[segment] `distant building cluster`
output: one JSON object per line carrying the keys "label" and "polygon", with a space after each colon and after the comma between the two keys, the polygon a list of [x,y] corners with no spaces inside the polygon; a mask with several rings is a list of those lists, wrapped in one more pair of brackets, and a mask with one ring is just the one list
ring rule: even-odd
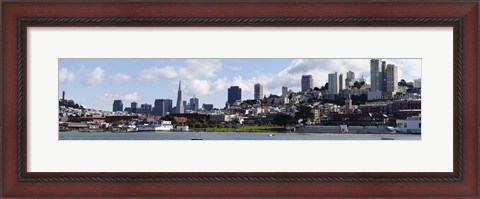
{"label": "distant building cluster", "polygon": [[[212,104],[203,103],[200,107],[200,100],[194,96],[187,101],[183,99],[180,81],[177,94],[176,105],[174,108],[172,99],[156,99],[153,106],[146,103],[138,106],[137,102],[132,102],[129,107],[124,107],[122,100],[113,100],[112,112],[104,113],[103,117],[110,115],[135,116],[165,116],[170,115],[185,118],[186,120],[216,123],[263,124],[272,124],[273,116],[280,113],[293,116],[304,125],[337,125],[372,126],[398,126],[397,119],[402,127],[411,122],[406,122],[409,118],[420,117],[421,113],[421,79],[416,79],[412,81],[398,80],[398,67],[380,59],[370,59],[370,83],[363,76],[358,78],[354,71],[348,71],[345,77],[343,73],[333,72],[328,74],[328,82],[323,86],[315,86],[313,74],[305,74],[301,76],[300,86],[301,90],[296,92],[282,86],[280,95],[269,94],[265,95],[263,84],[257,83],[253,86],[254,95],[253,99],[242,99],[242,88],[236,85],[230,86],[227,90],[227,97],[225,107],[217,110]],[[303,110],[310,110],[306,117],[298,117]],[[66,105],[67,101],[64,92],[60,103]]]}

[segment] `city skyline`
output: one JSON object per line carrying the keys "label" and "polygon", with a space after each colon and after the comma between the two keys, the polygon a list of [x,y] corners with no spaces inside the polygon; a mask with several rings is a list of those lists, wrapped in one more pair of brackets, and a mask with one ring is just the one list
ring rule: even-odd
{"label": "city skyline", "polygon": [[[188,100],[194,96],[199,100],[199,104],[213,104],[215,108],[223,108],[227,99],[227,89],[231,86],[239,86],[242,90],[242,100],[254,98],[254,85],[258,83],[262,85],[262,94],[267,96],[271,94],[282,95],[282,85],[296,92],[301,90],[301,75],[313,75],[313,87],[320,87],[328,83],[328,74],[336,72],[345,76],[348,71],[354,72],[357,78],[364,76],[369,84],[370,80],[370,58],[366,59],[59,59],[59,99],[62,94],[62,90],[67,90],[66,99],[72,99],[89,108],[104,110],[112,110],[112,104],[114,100],[122,100],[124,105],[132,102],[153,104],[156,99],[172,99],[176,105],[179,80],[183,82],[181,86],[183,100]],[[382,59],[389,64],[395,64],[398,68],[398,80],[403,79],[410,81],[421,78],[421,59]]]}

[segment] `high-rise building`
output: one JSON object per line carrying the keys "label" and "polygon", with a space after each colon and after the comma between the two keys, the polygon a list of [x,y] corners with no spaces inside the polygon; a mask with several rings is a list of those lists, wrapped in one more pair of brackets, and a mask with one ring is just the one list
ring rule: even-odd
{"label": "high-rise building", "polygon": [[122,100],[114,100],[113,106],[113,110],[112,111],[114,112],[119,111],[123,111],[123,105]]}
{"label": "high-rise building", "polygon": [[176,109],[175,113],[184,113],[184,108],[182,100],[181,82],[182,81],[179,81],[179,86],[177,94],[177,102]]}
{"label": "high-rise building", "polygon": [[392,64],[388,64],[386,68],[385,74],[386,78],[386,92],[398,92],[398,67]]}
{"label": "high-rise building", "polygon": [[65,103],[65,91],[63,91],[62,94],[62,103]]}
{"label": "high-rise building", "polygon": [[337,94],[339,93],[340,79],[337,72],[333,73],[328,74],[328,93],[331,94]]}
{"label": "high-rise building", "polygon": [[153,110],[153,115],[158,116],[164,116],[168,114],[166,113],[171,113],[172,109],[173,101],[170,99],[156,99],[155,102]]}
{"label": "high-rise building", "polygon": [[260,84],[258,83],[254,85],[254,99],[262,99],[263,97],[263,86]]}
{"label": "high-rise building", "polygon": [[289,94],[288,91],[288,87],[284,86],[282,88],[282,96],[284,97],[288,95]]}
{"label": "high-rise building", "polygon": [[381,85],[381,91],[387,91],[387,72],[386,74],[387,68],[386,63],[387,62],[383,61],[381,63],[382,72],[381,70],[382,74]]}
{"label": "high-rise building", "polygon": [[183,100],[182,104],[183,102],[184,112],[185,114],[185,111],[190,110],[189,107],[189,105],[186,100]]}
{"label": "high-rise building", "polygon": [[141,104],[141,108],[144,110],[148,111],[152,111],[152,105],[147,103],[143,104]]}
{"label": "high-rise building", "polygon": [[354,85],[355,77],[355,73],[351,71],[348,71],[347,74],[347,78],[345,80],[345,85],[346,87],[350,87]]}
{"label": "high-rise building", "polygon": [[205,111],[209,111],[213,110],[213,104],[203,104],[202,107]]}
{"label": "high-rise building", "polygon": [[198,111],[199,107],[199,99],[195,97],[195,96],[194,94],[193,98],[190,99],[189,108],[189,110],[194,111]]}
{"label": "high-rise building", "polygon": [[241,88],[238,86],[231,86],[228,90],[228,101],[227,101],[229,105],[233,105],[237,100],[241,100]]}
{"label": "high-rise building", "polygon": [[151,104],[145,103],[146,104],[141,104],[141,106],[140,107],[136,109],[136,113],[138,114],[147,115],[152,115],[152,106]]}
{"label": "high-rise building", "polygon": [[417,88],[421,88],[421,78],[417,79],[415,79],[414,82],[414,87]]}
{"label": "high-rise building", "polygon": [[382,60],[380,59],[371,59],[370,62],[370,75],[371,87],[371,91],[382,91],[383,89],[383,82],[384,76],[383,78],[382,64]]}
{"label": "high-rise building", "polygon": [[343,74],[339,74],[339,91],[343,90],[344,88],[344,83]]}
{"label": "high-rise building", "polygon": [[131,107],[130,108],[132,109],[130,109],[132,113],[137,113],[137,104],[138,106],[137,102],[131,102]]}
{"label": "high-rise building", "polygon": [[302,92],[306,92],[312,89],[313,89],[313,84],[314,84],[313,80],[313,76],[311,75],[302,75],[301,82],[301,90]]}
{"label": "high-rise building", "polygon": [[347,74],[347,79],[351,80],[355,79],[355,73],[351,71],[348,71]]}

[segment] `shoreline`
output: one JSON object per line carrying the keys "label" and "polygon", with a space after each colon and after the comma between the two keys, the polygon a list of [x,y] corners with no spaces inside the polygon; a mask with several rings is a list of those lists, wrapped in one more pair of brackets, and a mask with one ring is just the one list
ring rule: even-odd
{"label": "shoreline", "polygon": [[87,133],[85,134],[92,133],[114,133],[112,134],[121,133],[131,134],[142,133],[149,133],[164,134],[187,133],[198,134],[196,133],[205,134],[276,134],[299,135],[319,134],[342,135],[421,135],[421,133],[408,133],[394,132],[390,133],[386,132],[361,133],[344,133],[322,132],[231,132],[209,131],[85,131],[60,131],[60,133],[64,132],[69,133]]}

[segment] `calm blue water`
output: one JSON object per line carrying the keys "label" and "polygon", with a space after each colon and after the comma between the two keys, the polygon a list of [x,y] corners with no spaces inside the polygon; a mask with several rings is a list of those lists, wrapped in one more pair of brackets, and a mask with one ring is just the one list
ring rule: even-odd
{"label": "calm blue water", "polygon": [[382,140],[382,138],[398,140],[421,140],[421,134],[340,134],[316,133],[318,134],[310,133],[236,133],[214,132],[154,132],[125,132],[121,133],[103,132],[59,132],[59,140],[188,140],[201,138],[203,140]]}

